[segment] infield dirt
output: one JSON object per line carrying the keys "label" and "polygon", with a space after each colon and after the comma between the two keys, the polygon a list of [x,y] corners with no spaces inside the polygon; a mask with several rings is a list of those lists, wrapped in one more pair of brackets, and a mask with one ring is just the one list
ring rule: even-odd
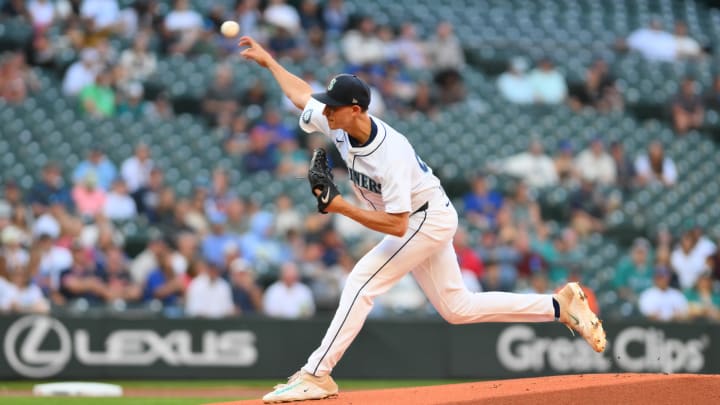
{"label": "infield dirt", "polygon": [[[498,405],[533,404],[570,405],[652,404],[656,405],[673,404],[720,404],[720,375],[662,374],[586,374],[549,377],[493,381],[410,388],[355,391],[341,392],[337,397],[324,400],[307,402],[313,405],[419,405],[486,404]],[[262,400],[246,400],[211,404],[215,405],[262,405]]]}

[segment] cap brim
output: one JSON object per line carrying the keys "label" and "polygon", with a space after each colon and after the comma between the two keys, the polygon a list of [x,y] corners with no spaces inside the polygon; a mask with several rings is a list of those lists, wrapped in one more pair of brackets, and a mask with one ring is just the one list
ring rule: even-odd
{"label": "cap brim", "polygon": [[326,105],[335,107],[339,107],[343,106],[348,105],[348,104],[340,102],[336,100],[331,97],[326,93],[314,93],[316,94],[312,94],[312,97],[317,100]]}

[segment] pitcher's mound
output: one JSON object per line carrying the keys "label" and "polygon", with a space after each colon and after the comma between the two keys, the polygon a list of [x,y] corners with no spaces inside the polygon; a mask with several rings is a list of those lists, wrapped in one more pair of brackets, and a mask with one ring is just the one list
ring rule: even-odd
{"label": "pitcher's mound", "polygon": [[[560,405],[565,404],[599,405],[620,404],[720,404],[720,376],[678,374],[674,375],[654,374],[587,374],[550,377],[519,379],[410,388],[341,392],[337,398],[308,402],[313,405],[388,405],[491,404],[493,405],[530,404]],[[264,403],[260,400],[227,402],[221,405],[258,405]]]}

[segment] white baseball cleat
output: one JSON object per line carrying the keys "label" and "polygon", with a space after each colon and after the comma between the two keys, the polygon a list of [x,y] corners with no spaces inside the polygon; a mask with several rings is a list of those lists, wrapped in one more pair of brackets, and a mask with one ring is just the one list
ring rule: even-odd
{"label": "white baseball cleat", "polygon": [[560,309],[560,316],[559,321],[567,326],[572,331],[577,331],[588,343],[596,352],[603,352],[606,346],[606,335],[601,322],[589,307],[586,297],[578,283],[567,283],[554,297],[558,302]]}
{"label": "white baseball cleat", "polygon": [[308,400],[321,399],[330,397],[338,394],[338,387],[332,378],[328,375],[317,377],[301,369],[288,379],[288,382],[284,384],[279,384],[275,386],[273,391],[267,394],[263,398],[263,402],[268,403],[287,402]]}

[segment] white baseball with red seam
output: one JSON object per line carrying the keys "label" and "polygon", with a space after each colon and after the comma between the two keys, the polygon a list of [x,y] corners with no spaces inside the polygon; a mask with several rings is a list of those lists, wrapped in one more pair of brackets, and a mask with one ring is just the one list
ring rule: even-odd
{"label": "white baseball with red seam", "polygon": [[240,28],[239,24],[237,22],[228,20],[228,21],[223,22],[220,28],[221,32],[224,36],[229,38],[237,36],[239,34]]}

